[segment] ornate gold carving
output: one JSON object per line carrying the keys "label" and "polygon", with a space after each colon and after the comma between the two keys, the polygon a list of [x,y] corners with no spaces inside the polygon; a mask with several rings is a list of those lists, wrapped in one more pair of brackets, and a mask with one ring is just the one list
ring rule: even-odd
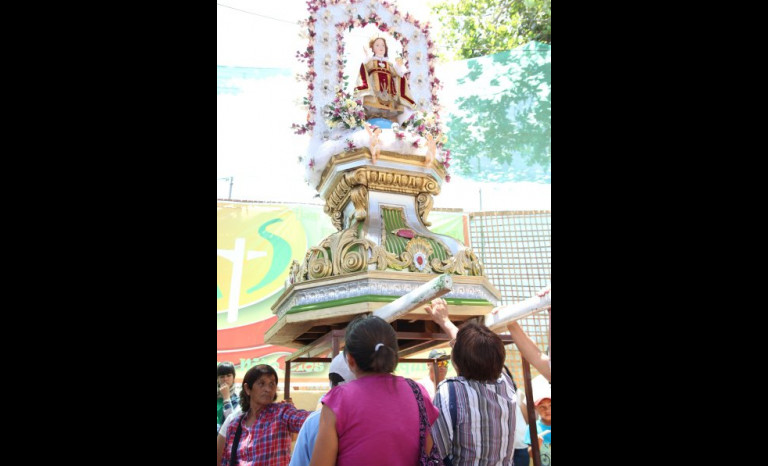
{"label": "ornate gold carving", "polygon": [[421,193],[416,197],[417,205],[417,210],[423,224],[428,227],[431,226],[431,222],[427,222],[427,218],[433,206],[433,197],[428,193]]}
{"label": "ornate gold carving", "polygon": [[438,273],[448,273],[462,275],[479,276],[483,275],[482,265],[477,257],[471,248],[465,248],[458,251],[456,255],[446,260],[442,261],[436,258],[431,261],[432,268]]}
{"label": "ornate gold carving", "polygon": [[[346,151],[332,156],[323,171],[319,182],[316,187],[319,191],[321,186],[323,186],[328,176],[332,176],[337,166],[343,164],[362,160],[373,159],[371,152],[368,147],[363,147],[352,151]],[[376,162],[385,161],[411,166],[416,170],[421,170],[425,165],[425,156],[418,154],[404,154],[396,152],[383,150],[378,153]],[[435,170],[440,177],[444,179],[447,173],[441,163],[433,163],[427,166]]]}
{"label": "ornate gold carving", "polygon": [[361,271],[366,269],[368,265],[368,250],[377,246],[371,241],[364,238],[358,238],[357,228],[348,228],[333,234],[323,240],[318,246],[310,248],[306,255],[302,265],[295,277],[293,276],[295,268],[292,264],[291,274],[294,283],[299,283],[307,280],[311,280]]}
{"label": "ornate gold carving", "polygon": [[354,219],[359,223],[363,222],[367,216],[368,192],[367,188],[362,185],[358,185],[351,190],[350,194],[350,198],[355,208]]}
{"label": "ornate gold carving", "polygon": [[330,210],[327,204],[324,208],[324,212],[331,217],[332,223],[337,230],[342,230],[343,226],[343,215],[341,211],[335,210]]}
{"label": "ornate gold carving", "polygon": [[[385,244],[373,248],[370,263],[377,263],[377,270],[385,270],[389,268],[400,271],[407,268],[412,272],[419,271],[417,272],[428,273],[432,271],[427,258],[433,253],[433,249],[431,245],[426,239],[417,237],[412,239],[406,243],[405,250],[398,256],[386,250]],[[421,255],[420,263],[417,263],[417,255]],[[386,238],[383,231],[382,238]]]}
{"label": "ornate gold carving", "polygon": [[370,263],[376,263],[377,269],[382,271],[390,268],[398,271],[402,270],[410,264],[409,260],[405,259],[401,259],[393,253],[387,251],[385,247],[377,245],[372,250]]}
{"label": "ornate gold carving", "polygon": [[[434,252],[431,241],[435,241],[446,251],[450,251],[438,238],[430,236],[414,237],[407,242],[404,251],[398,255],[386,250],[386,239],[385,222],[382,222],[381,237],[383,242],[380,246],[365,237],[364,229],[360,229],[355,223],[364,221],[367,215],[368,189],[365,184],[355,184],[356,180],[370,182],[369,176],[373,171],[365,169],[345,174],[344,182],[351,187],[347,195],[355,207],[354,221],[349,227],[327,237],[316,246],[309,249],[302,262],[294,261],[291,265],[289,277],[286,281],[286,286],[294,285],[308,280],[322,279],[364,271],[371,265],[381,272],[390,269],[401,271],[407,269],[411,272],[432,273],[448,273],[466,276],[482,276],[483,272],[481,262],[470,248],[463,248],[454,256],[442,261],[438,258],[428,259]],[[416,196],[419,214],[424,222],[432,204],[432,198],[429,193],[423,192]],[[394,173],[376,172],[375,176],[378,183],[382,177],[392,183],[400,183],[403,178],[397,179]],[[401,205],[393,209],[398,211],[402,219],[403,229],[410,229],[405,221],[405,212]],[[332,216],[341,222],[340,210],[334,210]],[[333,223],[338,226],[336,219]],[[330,210],[326,205],[326,212]]]}
{"label": "ornate gold carving", "polygon": [[435,195],[439,194],[440,188],[437,182],[431,176],[422,174],[404,173],[397,171],[385,169],[369,169],[365,168],[357,171],[358,179],[365,179],[367,183],[360,183],[367,185],[369,189],[375,189],[390,192],[415,195],[424,192]]}
{"label": "ornate gold carving", "polygon": [[[391,169],[359,168],[359,169],[344,173],[328,195],[324,209],[325,213],[331,216],[337,229],[342,230],[342,220],[335,218],[336,212],[341,212],[348,201],[354,188],[358,186],[367,187],[365,201],[367,205],[367,190],[374,189],[374,190],[404,194],[415,195],[425,194],[430,195],[437,195],[441,191],[437,182],[432,176],[424,174],[410,174]],[[361,209],[358,204],[355,204],[356,211],[354,216],[359,219]],[[424,201],[430,203],[427,212],[431,209],[431,201]],[[358,195],[358,200],[362,199]],[[362,210],[367,210],[367,206]]]}
{"label": "ornate gold carving", "polygon": [[[413,272],[418,271],[428,273],[432,271],[427,259],[433,252],[432,246],[430,245],[428,241],[422,238],[415,238],[406,243],[406,250],[401,254],[401,258],[409,260],[409,270]],[[420,268],[417,260],[417,255],[423,255],[422,265]]]}
{"label": "ornate gold carving", "polygon": [[[322,241],[317,247],[313,247],[308,251],[302,264],[293,260],[288,282],[295,284],[310,280],[342,275],[366,270],[369,264],[376,264],[376,270],[383,271],[389,269],[401,271],[407,268],[411,272],[434,273],[448,273],[466,276],[483,276],[482,264],[470,248],[461,249],[455,256],[443,261],[436,258],[429,262],[425,261],[434,252],[430,244],[425,238],[415,238],[406,243],[406,249],[398,256],[386,250],[384,246],[377,245],[371,241],[357,236],[355,229],[345,229],[330,236]],[[419,268],[418,259],[420,255],[424,260],[423,265]]]}
{"label": "ornate gold carving", "polygon": [[314,279],[328,277],[332,269],[332,264],[324,247],[312,247],[308,252],[305,261],[308,274],[308,279]]}

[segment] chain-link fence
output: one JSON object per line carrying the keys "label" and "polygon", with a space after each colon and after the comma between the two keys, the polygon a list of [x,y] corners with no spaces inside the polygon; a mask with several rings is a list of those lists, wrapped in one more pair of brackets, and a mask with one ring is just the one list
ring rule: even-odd
{"label": "chain-link fence", "polygon": [[[508,211],[468,213],[470,245],[480,259],[484,267],[484,273],[502,294],[502,304],[513,304],[534,296],[536,292],[551,283],[551,211]],[[518,321],[523,329],[542,350],[546,351],[549,344],[548,330],[549,316],[545,310]],[[520,353],[514,345],[508,345],[506,362],[512,373],[516,383],[522,387],[523,376]],[[537,370],[531,366],[532,378],[539,374]]]}

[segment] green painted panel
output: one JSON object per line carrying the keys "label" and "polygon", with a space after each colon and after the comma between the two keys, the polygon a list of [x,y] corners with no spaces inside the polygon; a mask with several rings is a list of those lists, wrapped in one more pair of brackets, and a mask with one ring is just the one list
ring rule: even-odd
{"label": "green painted panel", "polygon": [[[398,209],[388,209],[384,208],[382,211],[382,217],[385,227],[386,247],[387,251],[399,255],[406,250],[406,246],[409,240],[398,236],[392,233],[392,231],[401,228],[409,228],[402,218]],[[424,239],[431,245],[433,252],[427,259],[431,261],[434,257],[440,260],[446,260],[451,254],[434,239],[421,236],[416,236]]]}

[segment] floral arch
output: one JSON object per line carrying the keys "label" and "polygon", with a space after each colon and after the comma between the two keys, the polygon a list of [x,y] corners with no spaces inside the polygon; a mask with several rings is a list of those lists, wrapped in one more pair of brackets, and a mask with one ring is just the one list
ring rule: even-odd
{"label": "floral arch", "polygon": [[[307,71],[299,77],[307,82],[307,95],[303,102],[308,111],[306,123],[292,125],[297,134],[310,134],[309,154],[301,159],[306,168],[307,180],[311,186],[319,177],[330,155],[319,149],[329,138],[329,128],[323,116],[323,109],[336,98],[336,91],[345,87],[344,75],[345,49],[344,32],[374,24],[381,32],[391,35],[402,47],[402,57],[405,65],[409,71],[406,76],[418,111],[428,113],[437,126],[440,108],[436,92],[442,87],[434,72],[435,58],[435,45],[430,38],[430,28],[428,23],[423,24],[408,13],[403,14],[396,6],[381,0],[309,0],[307,4],[311,16],[300,24],[306,27],[308,45],[305,51],[296,53],[297,60],[307,63]],[[423,141],[415,140],[411,142],[414,149],[423,146]],[[355,142],[347,138],[347,147],[354,147]],[[447,161],[441,160],[447,168]]]}

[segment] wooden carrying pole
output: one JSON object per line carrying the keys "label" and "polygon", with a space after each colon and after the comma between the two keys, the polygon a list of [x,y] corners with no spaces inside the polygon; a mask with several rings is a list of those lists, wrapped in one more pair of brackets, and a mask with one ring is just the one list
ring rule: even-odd
{"label": "wooden carrying pole", "polygon": [[541,460],[536,422],[536,414],[534,406],[535,399],[533,394],[530,369],[528,361],[521,355],[524,380],[526,395],[526,405],[528,413],[529,426],[531,438],[532,456],[534,466],[541,466]]}

